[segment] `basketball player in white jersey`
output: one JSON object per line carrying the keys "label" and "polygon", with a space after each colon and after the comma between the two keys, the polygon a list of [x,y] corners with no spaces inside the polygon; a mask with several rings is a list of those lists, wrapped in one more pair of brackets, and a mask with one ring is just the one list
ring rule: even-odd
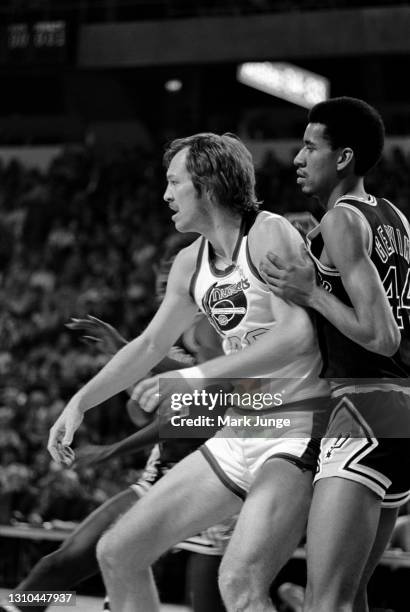
{"label": "basketball player in white jersey", "polygon": [[[286,260],[300,251],[301,239],[296,229],[282,217],[264,212],[257,214],[254,171],[251,155],[241,141],[232,135],[200,134],[172,142],[164,157],[168,183],[164,198],[173,213],[172,219],[178,232],[198,232],[202,237],[178,254],[170,272],[165,299],[146,330],[116,354],[107,365],[72,398],[50,431],[49,450],[54,458],[61,461],[72,452],[69,447],[86,411],[126,388],[153,368],[192,321],[199,307],[207,316],[222,337],[225,354],[196,367],[160,375],[161,391],[168,393],[176,389],[192,393],[211,379],[264,377],[263,390],[283,402],[278,415],[289,425],[255,438],[244,429],[226,427],[199,450],[186,457],[162,479],[102,537],[97,548],[97,554],[113,609],[119,612],[155,612],[159,610],[159,601],[149,567],[162,553],[178,542],[239,512],[238,522],[221,566],[220,587],[228,611],[264,612],[273,610],[269,589],[271,582],[297,546],[304,531],[311,494],[312,474],[316,464],[316,444],[312,438],[322,416],[318,408],[327,406],[328,386],[318,378],[321,362],[312,321],[305,310],[275,297],[265,286],[257,272],[260,262],[272,245]],[[243,418],[254,419],[254,411],[231,407],[230,417]],[[144,404],[146,395],[152,396],[150,385],[159,383],[156,377],[141,387],[139,400]],[[262,416],[275,416],[279,410],[270,402]],[[149,400],[145,404],[147,410],[154,409]]]}
{"label": "basketball player in white jersey", "polygon": [[320,336],[324,362],[323,374],[331,383],[336,404],[323,440],[308,528],[308,582],[305,609],[310,612],[364,612],[369,609],[366,600],[366,585],[388,542],[398,510],[410,497],[410,397],[409,382],[410,310],[409,293],[410,271],[410,226],[403,213],[386,199],[373,196],[366,191],[363,180],[382,154],[385,128],[378,112],[364,101],[347,96],[321,102],[310,110],[302,147],[294,161],[297,168],[298,183],[305,194],[316,197],[327,210],[320,224],[307,237],[309,256],[286,261],[272,253],[262,266],[262,273],[274,292],[284,298],[315,309],[320,315]]}

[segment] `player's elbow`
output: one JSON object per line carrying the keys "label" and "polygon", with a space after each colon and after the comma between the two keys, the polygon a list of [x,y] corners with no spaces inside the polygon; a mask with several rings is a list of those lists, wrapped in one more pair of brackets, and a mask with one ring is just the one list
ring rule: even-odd
{"label": "player's elbow", "polygon": [[401,335],[397,325],[393,324],[385,327],[380,327],[371,334],[371,336],[366,343],[366,348],[372,352],[388,357],[392,357],[399,349],[401,339]]}
{"label": "player's elbow", "polygon": [[154,360],[155,363],[166,353],[169,347],[164,345],[155,337],[147,333],[143,333],[140,337],[142,341],[142,352],[144,355],[146,360],[149,361]]}

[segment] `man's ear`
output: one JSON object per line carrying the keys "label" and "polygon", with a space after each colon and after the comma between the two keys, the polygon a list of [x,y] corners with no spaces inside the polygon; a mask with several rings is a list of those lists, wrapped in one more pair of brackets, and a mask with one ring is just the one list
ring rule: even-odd
{"label": "man's ear", "polygon": [[353,163],[354,155],[354,151],[350,148],[346,147],[346,148],[341,149],[337,160],[337,169],[338,171],[342,171],[346,169],[350,163]]}
{"label": "man's ear", "polygon": [[214,193],[213,189],[209,187],[203,187],[203,192],[207,199],[213,204],[215,204],[215,200]]}

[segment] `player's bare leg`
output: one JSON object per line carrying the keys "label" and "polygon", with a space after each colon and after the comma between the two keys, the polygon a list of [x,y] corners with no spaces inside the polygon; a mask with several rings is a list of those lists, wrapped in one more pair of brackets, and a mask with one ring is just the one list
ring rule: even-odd
{"label": "player's bare leg", "polygon": [[221,483],[201,453],[197,451],[180,462],[165,476],[103,536],[97,547],[97,554],[113,610],[117,612],[159,612],[159,600],[149,567],[163,553],[176,543],[238,512],[242,504],[241,500]]}
{"label": "player's bare leg", "polygon": [[362,577],[358,592],[354,604],[354,612],[368,612],[367,591],[367,586],[370,579],[379,562],[381,557],[389,542],[394,528],[399,509],[397,508],[382,508],[380,515],[380,519],[375,541],[365,568]]}
{"label": "player's bare leg", "polygon": [[[28,591],[44,591],[51,590],[58,591],[69,590],[85,579],[98,573],[99,570],[95,551],[98,540],[102,535],[115,521],[138,501],[139,497],[132,488],[128,488],[107,501],[101,506],[92,512],[67,538],[57,550],[43,557],[32,569],[27,577],[16,587],[15,592]],[[31,606],[31,611],[35,610],[39,612],[44,610],[49,606],[45,605]]]}
{"label": "player's bare leg", "polygon": [[270,612],[274,610],[269,594],[271,582],[293,553],[302,538],[306,524],[312,492],[312,471],[304,471],[289,461],[273,457],[265,463],[252,486],[240,515],[233,535],[220,567],[220,589],[228,612]]}
{"label": "player's bare leg", "polygon": [[369,489],[360,483],[337,477],[321,479],[316,484],[308,522],[307,545],[308,580],[304,608],[305,612],[352,612],[362,576],[374,544],[379,523],[381,504],[381,500]]}

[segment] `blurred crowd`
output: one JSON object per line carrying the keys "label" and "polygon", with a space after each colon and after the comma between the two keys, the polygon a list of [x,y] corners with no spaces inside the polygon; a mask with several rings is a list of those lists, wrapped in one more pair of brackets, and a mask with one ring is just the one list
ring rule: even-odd
{"label": "blurred crowd", "polygon": [[[110,322],[127,338],[134,337],[144,328],[155,310],[155,269],[161,257],[163,240],[171,231],[170,214],[162,199],[165,185],[159,152],[149,153],[134,149],[125,151],[109,162],[99,161],[87,148],[71,147],[53,161],[47,173],[25,168],[16,161],[0,167],[0,220],[13,234],[13,254],[0,285],[0,522],[26,521],[35,524],[56,520],[77,521],[102,502],[134,479],[142,466],[144,457],[114,460],[99,467],[64,470],[52,463],[45,449],[49,428],[71,395],[102,366],[107,358],[99,352],[98,345],[84,344],[80,336],[64,327],[71,317],[82,317],[88,313]],[[296,186],[293,168],[269,152],[257,172],[258,195],[267,209],[283,214],[306,210],[308,205]],[[390,157],[383,160],[369,177],[368,188],[371,193],[386,196],[410,216],[410,158],[397,148]],[[126,415],[124,397],[116,396],[100,410],[89,411],[76,439],[76,445],[110,443],[133,432]],[[8,255],[11,245],[0,236],[0,261]],[[311,210],[318,219],[320,214],[313,203]]]}

